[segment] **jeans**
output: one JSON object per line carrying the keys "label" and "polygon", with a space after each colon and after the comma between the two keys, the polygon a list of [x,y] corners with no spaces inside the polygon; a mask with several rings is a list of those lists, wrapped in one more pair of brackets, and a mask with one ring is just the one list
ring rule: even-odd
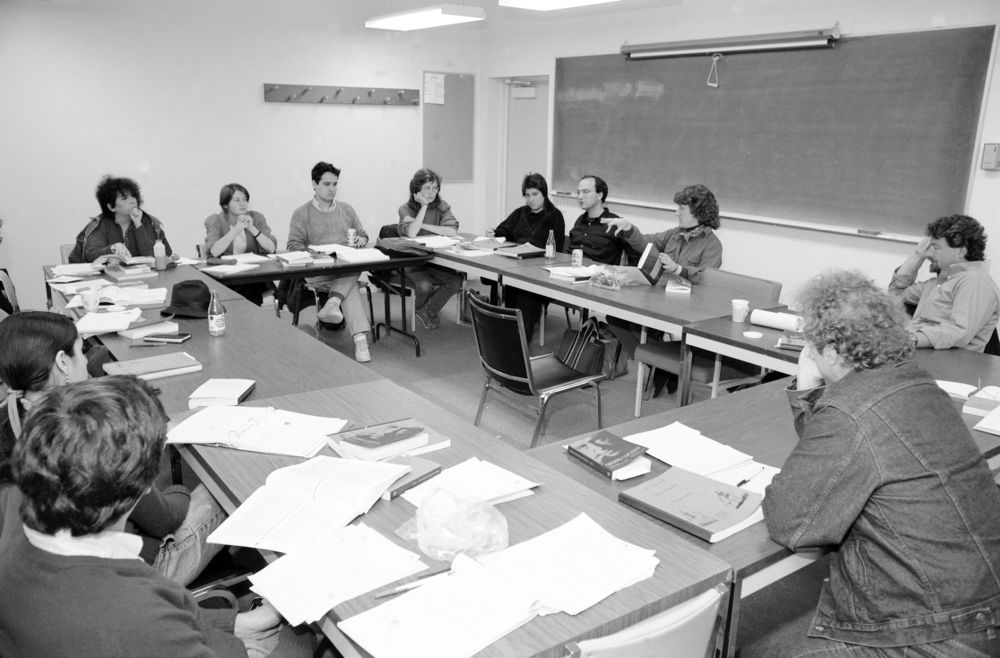
{"label": "jeans", "polygon": [[995,628],[960,635],[941,641],[905,647],[872,647],[849,644],[821,638],[807,637],[801,647],[802,651],[795,654],[795,658],[987,658],[1000,656],[1000,641]]}
{"label": "jeans", "polygon": [[178,530],[163,539],[153,563],[153,568],[164,577],[186,586],[198,576],[207,564],[223,547],[218,544],[206,544],[206,538],[226,519],[226,515],[202,483],[192,491],[187,515]]}
{"label": "jeans", "polygon": [[431,266],[427,266],[423,268],[406,268],[405,272],[407,284],[415,288],[416,298],[416,309],[425,311],[433,317],[437,316],[450,298],[461,290],[464,279],[462,275],[452,271]]}

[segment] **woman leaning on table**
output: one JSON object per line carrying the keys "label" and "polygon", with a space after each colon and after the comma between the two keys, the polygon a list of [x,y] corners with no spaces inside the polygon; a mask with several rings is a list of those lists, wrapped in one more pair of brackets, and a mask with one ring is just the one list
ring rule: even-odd
{"label": "woman leaning on table", "polygon": [[[211,215],[205,220],[206,236],[204,251],[204,257],[219,257],[236,254],[249,253],[263,255],[275,253],[277,243],[265,218],[261,213],[249,210],[249,192],[245,187],[237,183],[225,184],[220,190],[219,201],[221,212]],[[250,301],[258,305],[262,304],[264,293],[273,289],[273,285],[265,282],[230,286]]]}
{"label": "woman leaning on table", "polygon": [[[554,234],[556,252],[562,252],[565,235],[565,224],[562,212],[548,199],[548,186],[544,177],[538,173],[529,173],[522,181],[521,189],[525,204],[517,208],[492,232],[493,236],[519,244],[528,243],[540,248],[545,247],[550,231]],[[504,291],[505,306],[521,310],[527,337],[530,341],[541,314],[546,297],[508,287]]]}
{"label": "woman leaning on table", "polygon": [[[40,311],[14,313],[0,323],[0,382],[6,387],[5,398],[0,404],[0,551],[12,541],[12,533],[20,532],[20,523],[17,519],[20,495],[11,484],[10,458],[27,414],[50,389],[89,379],[82,341],[72,320],[60,314]],[[202,484],[191,492],[179,485],[160,488],[154,484],[140,500],[128,519],[128,530],[142,539],[141,558],[163,576],[184,585],[190,583],[219,550],[221,545],[206,544],[205,539],[225,518],[224,513]]]}

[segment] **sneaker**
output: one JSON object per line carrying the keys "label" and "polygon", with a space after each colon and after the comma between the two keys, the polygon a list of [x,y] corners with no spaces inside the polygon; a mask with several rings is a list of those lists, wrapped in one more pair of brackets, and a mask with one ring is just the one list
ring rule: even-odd
{"label": "sneaker", "polygon": [[418,309],[414,312],[417,318],[425,329],[432,330],[438,328],[440,323],[439,319],[431,315],[430,313],[423,309]]}
{"label": "sneaker", "polygon": [[339,297],[331,296],[325,305],[317,312],[317,318],[323,322],[331,324],[339,324],[345,319],[340,307],[341,305],[341,300]]}
{"label": "sneaker", "polygon": [[364,333],[360,333],[354,336],[355,350],[355,358],[358,362],[365,363],[372,361],[367,340]]}

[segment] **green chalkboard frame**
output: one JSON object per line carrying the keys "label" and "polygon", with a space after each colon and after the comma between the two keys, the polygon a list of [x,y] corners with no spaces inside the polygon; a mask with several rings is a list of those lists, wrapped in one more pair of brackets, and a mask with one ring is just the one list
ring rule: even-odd
{"label": "green chalkboard frame", "polygon": [[552,176],[555,190],[573,190],[580,175],[593,172],[607,179],[612,196],[652,205],[669,204],[674,192],[685,184],[703,182],[717,194],[723,213],[812,227],[833,227],[865,235],[884,234],[921,235],[928,220],[964,210],[995,26],[842,38],[833,49],[727,54],[718,64],[718,89],[706,85],[712,62],[711,55],[651,60],[629,60],[621,54],[556,59]]}

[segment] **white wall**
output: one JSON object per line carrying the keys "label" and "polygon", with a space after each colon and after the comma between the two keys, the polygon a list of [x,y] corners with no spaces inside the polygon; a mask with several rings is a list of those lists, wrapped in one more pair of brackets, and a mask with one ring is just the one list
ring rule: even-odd
{"label": "white wall", "polygon": [[[367,2],[232,0],[80,0],[79,4],[0,0],[0,145],[0,216],[6,217],[0,263],[11,269],[24,308],[45,308],[40,265],[58,261],[58,244],[70,242],[98,208],[92,192],[100,176],[108,172],[135,178],[142,187],[146,209],[163,220],[173,248],[188,256],[204,237],[203,219],[217,210],[219,186],[236,180],[250,189],[252,207],[264,213],[284,246],[291,211],[312,197],[309,169],[320,159],[343,167],[340,198],[354,205],[370,233],[396,219],[396,207],[406,200],[409,177],[422,165],[420,109],[412,107],[359,107],[264,103],[262,88],[264,82],[419,88],[422,70],[479,72],[479,29],[460,29],[409,34],[365,31],[362,20],[373,12]],[[444,194],[462,220],[471,219],[480,203],[474,185],[444,183]]]}
{"label": "white wall", "polygon": [[[504,13],[504,20],[491,23],[482,76],[553,75],[555,57],[617,53],[624,42],[644,43],[827,27],[839,20],[846,35],[920,30],[1000,22],[1000,3],[993,0],[958,0],[946,3],[935,0],[848,0],[836,2],[825,0],[687,0],[680,6],[612,13],[564,20],[555,25],[550,21],[524,19],[522,14]],[[724,268],[784,282],[783,301],[790,301],[803,279],[828,267],[854,267],[887,284],[890,273],[912,249],[912,245],[796,229],[782,228],[724,219],[719,235],[725,248]],[[974,170],[973,191],[964,210],[984,223],[992,237],[987,256],[1000,261],[1000,173]],[[983,142],[1000,142],[1000,76],[994,63],[988,90]],[[644,232],[660,231],[675,225],[673,213],[611,205],[618,214],[634,219]],[[580,213],[572,200],[555,200],[569,222]],[[498,118],[487,109],[488,136]],[[660,202],[671,204],[672,191]],[[726,199],[720,199],[723,212]]]}
{"label": "white wall", "polygon": [[[799,29],[841,22],[846,33],[874,33],[1000,22],[1000,4],[994,0],[886,0],[876,3],[869,0],[686,0],[680,6],[624,11],[609,6],[588,17],[575,10],[556,18],[497,8],[494,0],[469,1],[488,7],[488,24],[407,34],[365,31],[362,19],[373,13],[400,9],[419,0],[372,2],[365,0],[77,0],[0,0],[0,217],[7,218],[0,262],[12,270],[24,306],[40,308],[44,302],[39,266],[57,260],[59,243],[69,243],[97,209],[92,190],[103,172],[135,177],[142,185],[147,209],[165,221],[170,241],[184,254],[203,238],[202,219],[216,209],[217,190],[224,183],[237,180],[251,189],[252,205],[267,216],[283,243],[291,211],[311,196],[308,169],[321,158],[344,168],[340,197],[356,206],[369,231],[394,219],[410,175],[421,165],[420,109],[318,106],[262,102],[263,82],[419,87],[421,70],[476,73],[476,181],[443,186],[465,228],[481,230],[510,211],[499,197],[502,76],[554,75],[554,57],[617,52],[624,41],[645,42]],[[719,231],[726,248],[725,268],[784,281],[788,294],[806,277],[824,267],[855,265],[882,281],[909,250],[906,245],[729,221]],[[994,236],[988,255],[1000,259],[1000,174],[976,171],[967,211],[983,221]],[[994,65],[982,141],[1000,142],[1000,82]],[[647,232],[673,225],[672,213],[619,208]],[[575,205],[560,203],[568,219],[579,213]]]}

